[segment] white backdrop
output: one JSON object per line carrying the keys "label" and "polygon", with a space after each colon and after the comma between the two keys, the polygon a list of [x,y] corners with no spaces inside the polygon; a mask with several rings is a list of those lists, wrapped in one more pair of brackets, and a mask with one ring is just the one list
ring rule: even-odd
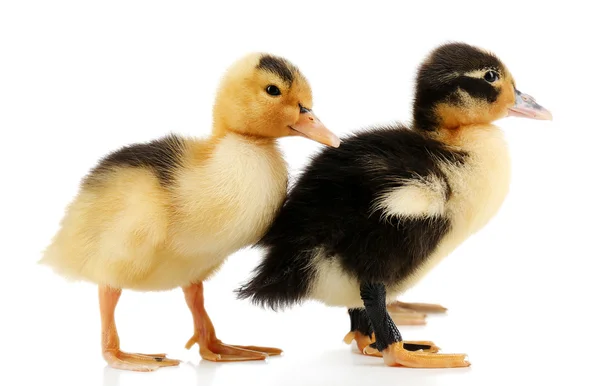
{"label": "white backdrop", "polygon": [[[598,22],[591,5],[579,0],[562,3],[512,1],[496,2],[326,2],[244,2],[104,1],[7,1],[0,3],[0,163],[1,289],[0,384],[120,385],[156,385],[168,382],[179,385],[323,385],[340,384],[498,385],[556,380],[592,384],[597,377],[595,348],[599,346],[597,309],[598,281],[598,170],[599,110]],[[164,352],[185,362],[180,367],[147,374],[120,372],[106,367],[101,357],[96,287],[86,283],[69,283],[35,263],[56,230],[64,209],[76,192],[81,177],[107,152],[129,143],[153,139],[170,131],[205,136],[210,132],[212,98],[220,75],[233,60],[249,51],[262,50],[288,57],[300,67],[313,86],[315,112],[338,136],[371,124],[410,119],[413,75],[427,51],[448,40],[460,40],[492,50],[510,67],[519,87],[553,112],[554,122],[506,119],[498,123],[505,128],[513,159],[513,180],[510,195],[492,223],[463,245],[402,299],[410,301],[438,302],[450,308],[447,315],[431,318],[425,327],[400,328],[406,339],[432,339],[446,352],[467,352],[473,365],[470,369],[420,370],[385,367],[380,359],[362,357],[341,341],[350,326],[345,310],[310,303],[278,315],[235,300],[232,290],[245,280],[261,256],[257,250],[244,250],[232,255],[220,273],[206,284],[206,303],[219,337],[228,343],[269,345],[284,348],[284,356],[261,363],[216,364],[200,360],[196,345],[190,352],[182,348],[192,333],[191,318],[180,290],[151,294],[124,292],[116,312],[123,350],[139,352]],[[280,141],[293,177],[319,145],[299,137]]]}

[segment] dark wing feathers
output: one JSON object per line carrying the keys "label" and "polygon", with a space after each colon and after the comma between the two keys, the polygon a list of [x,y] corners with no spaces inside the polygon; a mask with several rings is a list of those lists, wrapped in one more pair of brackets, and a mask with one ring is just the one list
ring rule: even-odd
{"label": "dark wing feathers", "polygon": [[169,186],[173,181],[174,177],[174,173],[181,164],[182,158],[186,148],[185,140],[181,137],[174,134],[170,134],[161,138],[144,143],[139,143],[126,146],[110,153],[101,159],[99,163],[91,170],[83,181],[84,185],[93,185],[106,180],[103,177],[121,167],[147,168],[153,171],[163,186]]}

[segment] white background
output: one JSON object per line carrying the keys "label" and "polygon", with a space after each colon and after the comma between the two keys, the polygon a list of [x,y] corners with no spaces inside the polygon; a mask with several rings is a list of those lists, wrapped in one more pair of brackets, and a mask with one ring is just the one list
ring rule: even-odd
{"label": "white background", "polygon": [[[598,196],[599,86],[597,13],[583,1],[549,2],[328,2],[215,2],[210,6],[200,2],[150,1],[6,1],[0,4],[0,155],[1,159],[0,384],[121,385],[298,385],[365,384],[472,385],[541,384],[552,380],[572,384],[597,384],[598,316]],[[261,256],[257,250],[244,250],[232,255],[220,273],[206,285],[207,307],[221,339],[228,343],[282,346],[285,355],[262,363],[216,364],[200,360],[197,346],[187,352],[183,346],[192,333],[191,318],[180,290],[160,293],[124,293],[116,311],[123,350],[138,352],[165,352],[184,361],[180,367],[143,374],[108,369],[101,358],[96,288],[91,284],[69,283],[35,263],[57,228],[64,209],[76,192],[80,179],[104,153],[129,143],[153,139],[170,131],[201,136],[209,135],[213,93],[224,68],[245,52],[260,50],[286,56],[300,67],[313,85],[315,111],[329,128],[340,135],[371,124],[410,119],[413,75],[427,51],[448,40],[460,40],[492,50],[510,67],[520,88],[554,113],[553,123],[510,118],[497,123],[505,128],[513,159],[513,180],[510,194],[497,217],[486,228],[463,245],[402,299],[440,303],[450,308],[447,316],[431,317],[425,327],[401,328],[406,339],[432,339],[446,352],[467,352],[473,365],[470,369],[424,370],[385,367],[380,359],[363,357],[341,341],[350,326],[345,310],[310,303],[278,315],[235,300],[232,290],[245,280]],[[320,145],[300,138],[281,140],[293,176]]]}

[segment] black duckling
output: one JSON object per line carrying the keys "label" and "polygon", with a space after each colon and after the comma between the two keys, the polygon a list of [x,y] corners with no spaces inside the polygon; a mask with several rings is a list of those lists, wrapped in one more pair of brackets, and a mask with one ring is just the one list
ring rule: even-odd
{"label": "black duckling", "polygon": [[485,225],[498,211],[508,191],[510,178],[509,152],[501,130],[491,123],[508,115],[549,120],[552,115],[531,97],[517,90],[512,76],[505,65],[493,54],[464,43],[448,43],[432,51],[418,70],[411,128],[400,124],[368,129],[345,138],[339,148],[324,149],[313,158],[292,189],[278,215],[259,244],[268,252],[249,281],[238,290],[239,299],[250,298],[254,303],[279,309],[313,298],[330,306],[348,307],[351,318],[350,340],[356,339],[364,354],[382,356],[386,364],[413,367],[465,367],[470,365],[464,354],[439,354],[433,342],[405,342],[385,307],[399,295],[412,286],[443,258]]}

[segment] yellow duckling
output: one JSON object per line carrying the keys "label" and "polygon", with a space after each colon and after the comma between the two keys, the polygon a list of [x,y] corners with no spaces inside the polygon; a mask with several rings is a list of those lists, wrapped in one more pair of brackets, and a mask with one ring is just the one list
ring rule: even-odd
{"label": "yellow duckling", "polygon": [[242,248],[256,243],[266,231],[286,196],[288,176],[285,162],[275,140],[287,136],[303,136],[330,146],[339,147],[339,139],[322,124],[312,112],[312,93],[310,85],[298,68],[284,58],[262,53],[253,53],[242,58],[231,66],[221,81],[213,109],[214,122],[210,138],[200,139],[171,135],[145,143],[130,145],[108,154],[83,179],[78,194],[67,210],[58,232],[44,254],[41,263],[49,265],[58,273],[71,279],[88,281],[98,285],[102,327],[102,352],[107,363],[115,368],[139,371],[152,371],[160,367],[177,365],[180,361],[167,358],[164,354],[152,355],[121,352],[114,316],[114,312],[122,290],[157,291],[181,287],[193,316],[195,331],[186,348],[198,343],[202,358],[213,361],[261,360],[282,352],[276,348],[226,345],[217,338],[203,301],[203,281],[216,272],[229,255]]}

